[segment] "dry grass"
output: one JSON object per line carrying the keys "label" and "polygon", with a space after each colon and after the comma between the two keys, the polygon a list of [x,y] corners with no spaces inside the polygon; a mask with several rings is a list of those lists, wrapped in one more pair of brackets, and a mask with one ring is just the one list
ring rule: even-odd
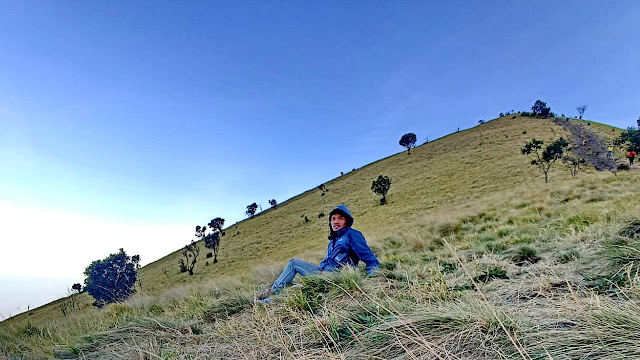
{"label": "dry grass", "polygon": [[[145,290],[123,304],[114,304],[102,310],[92,309],[86,296],[83,309],[63,318],[52,305],[2,323],[0,330],[0,358],[10,355],[49,359],[57,352],[90,359],[204,359],[215,358],[282,359],[522,359],[640,358],[637,272],[640,266],[636,239],[623,236],[640,214],[640,194],[628,185],[638,182],[638,173],[598,173],[589,169],[574,179],[560,166],[550,171],[550,183],[545,185],[542,175],[519,154],[519,148],[533,137],[549,141],[565,134],[549,121],[504,117],[416,148],[409,157],[403,152],[326,183],[329,192],[310,191],[242,223],[230,226],[222,239],[220,263],[206,266],[199,262],[194,277],[177,273],[177,252],[142,269]],[[254,294],[273,280],[291,256],[318,262],[324,253],[327,219],[316,216],[338,203],[346,203],[356,216],[355,227],[362,231],[382,261],[384,267],[375,278],[365,277],[361,269],[305,278],[300,287],[288,288],[269,305],[254,302]],[[381,207],[369,184],[381,173],[393,179],[387,205]],[[540,259],[529,262],[521,260],[532,253]]]}

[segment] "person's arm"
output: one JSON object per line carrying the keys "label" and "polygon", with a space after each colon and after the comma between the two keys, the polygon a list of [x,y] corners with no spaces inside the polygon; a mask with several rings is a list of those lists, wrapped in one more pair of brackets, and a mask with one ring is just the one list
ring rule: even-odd
{"label": "person's arm", "polygon": [[366,263],[366,270],[368,275],[373,275],[380,265],[378,260],[368,245],[363,235],[357,230],[352,230],[350,236],[350,243],[351,249],[355,252],[359,259]]}

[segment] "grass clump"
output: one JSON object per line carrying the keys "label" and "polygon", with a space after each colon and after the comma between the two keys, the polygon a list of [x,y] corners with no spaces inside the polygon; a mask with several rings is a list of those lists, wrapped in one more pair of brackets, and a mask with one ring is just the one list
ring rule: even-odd
{"label": "grass clump", "polygon": [[304,311],[312,313],[316,313],[320,311],[325,303],[329,300],[340,296],[346,293],[350,293],[361,289],[363,284],[362,277],[356,269],[347,267],[335,272],[324,272],[304,277],[300,281],[301,286],[293,288],[293,293],[287,297],[286,302],[287,306],[296,311]]}
{"label": "grass clump", "polygon": [[574,261],[580,258],[580,256],[579,252],[575,249],[571,249],[569,250],[563,251],[558,254],[556,258],[559,262],[564,264],[569,262]]}
{"label": "grass clump", "polygon": [[640,220],[636,220],[630,222],[624,226],[622,230],[619,233],[619,235],[628,238],[632,239],[636,239],[640,238]]}
{"label": "grass clump", "polygon": [[204,312],[204,318],[208,321],[212,322],[232,316],[252,306],[253,302],[253,295],[243,294],[236,294],[231,296],[219,299]]}
{"label": "grass clump", "polygon": [[515,254],[511,258],[515,265],[522,266],[529,265],[537,263],[541,259],[538,255],[538,250],[530,246],[526,245],[522,245],[517,249]]}
{"label": "grass clump", "polygon": [[502,267],[496,266],[483,270],[482,274],[481,274],[474,278],[474,281],[479,282],[486,283],[491,281],[495,279],[508,279],[507,270]]}

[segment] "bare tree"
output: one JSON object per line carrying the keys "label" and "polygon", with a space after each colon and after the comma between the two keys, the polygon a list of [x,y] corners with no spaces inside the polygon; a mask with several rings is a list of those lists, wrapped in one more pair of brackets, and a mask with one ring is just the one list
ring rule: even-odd
{"label": "bare tree", "polygon": [[584,113],[587,107],[587,105],[583,105],[576,108],[578,110],[579,114],[579,119],[582,119]]}

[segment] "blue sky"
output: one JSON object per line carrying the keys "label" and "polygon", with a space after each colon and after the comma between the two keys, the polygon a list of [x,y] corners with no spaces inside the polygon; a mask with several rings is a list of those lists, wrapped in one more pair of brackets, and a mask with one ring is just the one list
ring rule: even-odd
{"label": "blue sky", "polygon": [[[633,1],[485,1],[481,2],[365,1],[241,1],[237,2],[181,1],[78,2],[74,1],[0,1],[0,212],[0,240],[0,287],[21,276],[57,278],[80,283],[85,265],[123,247],[147,263],[183,246],[192,238],[191,228],[220,215],[230,224],[243,218],[247,205],[255,201],[266,207],[270,198],[282,201],[345,172],[402,150],[397,141],[405,132],[416,132],[419,143],[476,125],[479,119],[490,119],[507,110],[528,110],[536,99],[545,100],[554,112],[575,115],[577,106],[587,104],[586,118],[622,127],[633,126],[639,115],[640,3]],[[21,250],[18,239],[40,250],[27,274],[13,260]],[[1,300],[0,314],[6,316],[28,305]],[[31,288],[35,306],[58,295]],[[59,269],[60,258],[70,264]]]}

